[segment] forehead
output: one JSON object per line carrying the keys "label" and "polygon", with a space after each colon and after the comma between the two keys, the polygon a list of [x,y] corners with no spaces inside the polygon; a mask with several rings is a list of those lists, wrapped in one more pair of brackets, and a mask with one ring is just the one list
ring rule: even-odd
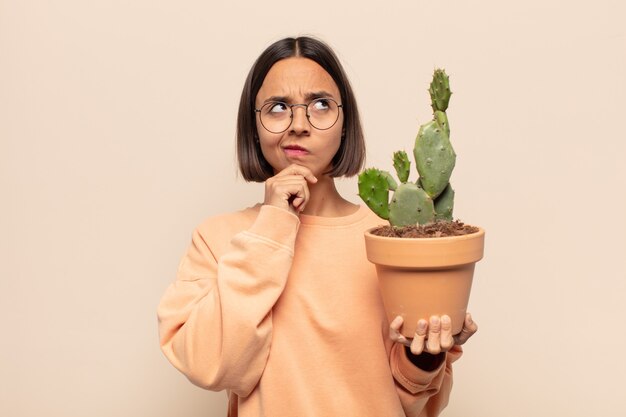
{"label": "forehead", "polygon": [[262,101],[270,97],[284,97],[292,101],[302,100],[308,95],[322,91],[329,93],[331,98],[339,99],[340,95],[338,87],[330,75],[321,66],[311,59],[299,57],[291,57],[277,62],[270,68],[257,95],[257,102]]}

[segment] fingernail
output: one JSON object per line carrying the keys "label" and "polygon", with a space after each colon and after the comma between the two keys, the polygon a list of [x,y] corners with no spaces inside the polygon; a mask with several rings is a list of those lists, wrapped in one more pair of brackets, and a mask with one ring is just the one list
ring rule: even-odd
{"label": "fingernail", "polygon": [[425,321],[421,320],[418,323],[418,329],[421,330],[425,330],[427,325],[427,323]]}
{"label": "fingernail", "polygon": [[446,315],[444,315],[441,319],[441,320],[442,325],[449,325],[451,321],[450,317]]}
{"label": "fingernail", "polygon": [[468,313],[468,323],[471,324],[472,324],[473,320],[472,319],[471,314]]}

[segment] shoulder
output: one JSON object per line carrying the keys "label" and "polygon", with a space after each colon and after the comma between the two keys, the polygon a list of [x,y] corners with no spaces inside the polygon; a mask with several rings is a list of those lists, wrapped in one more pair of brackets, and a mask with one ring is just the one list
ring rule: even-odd
{"label": "shoulder", "polygon": [[207,237],[211,236],[216,237],[221,237],[229,239],[234,235],[249,228],[255,220],[258,215],[261,205],[256,203],[256,205],[237,211],[215,215],[206,218],[196,227],[196,231],[203,236]]}

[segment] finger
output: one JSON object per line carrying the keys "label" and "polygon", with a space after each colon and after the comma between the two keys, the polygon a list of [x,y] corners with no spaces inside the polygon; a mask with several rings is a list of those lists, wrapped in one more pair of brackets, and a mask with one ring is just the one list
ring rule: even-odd
{"label": "finger", "polygon": [[301,212],[304,208],[304,202],[306,201],[304,197],[296,196],[292,196],[291,200],[291,204],[296,211]]}
{"label": "finger", "polygon": [[318,180],[313,174],[311,170],[301,165],[296,164],[292,164],[280,172],[276,176],[284,177],[283,176],[295,175],[303,177],[309,182],[316,183]]}
{"label": "finger", "polygon": [[303,201],[301,205],[299,206],[298,207],[299,212],[303,212],[306,205],[310,199],[310,191],[308,186],[306,182],[303,185],[304,200]]}
{"label": "finger", "polygon": [[439,316],[431,316],[429,323],[428,337],[426,347],[427,345],[427,351],[432,354],[439,354],[441,351],[440,341],[441,337],[441,321]]}
{"label": "finger", "polygon": [[426,339],[428,323],[425,319],[419,320],[417,325],[415,334],[411,344],[411,352],[415,355],[419,355],[424,351]]}
{"label": "finger", "polygon": [[305,209],[306,204],[309,200],[310,196],[309,190],[305,182],[300,187],[297,191],[296,194],[291,196],[291,201],[293,206],[296,211],[301,212]]}
{"label": "finger", "polygon": [[443,315],[441,318],[441,336],[440,345],[442,350],[446,351],[450,349],[454,344],[454,339],[452,333],[452,325],[450,317],[447,315]]}
{"label": "finger", "polygon": [[478,328],[477,324],[473,320],[470,313],[467,313],[462,331],[458,335],[454,336],[455,344],[460,345],[464,344],[473,334],[477,332]]}
{"label": "finger", "polygon": [[289,174],[289,175],[276,176],[271,178],[267,180],[267,185],[274,186],[288,184],[302,184],[307,185],[306,179],[301,175],[293,175]]}
{"label": "finger", "polygon": [[402,326],[403,322],[403,318],[401,316],[397,316],[391,323],[389,327],[389,335],[390,339],[394,342],[400,343],[406,346],[410,346],[410,341],[403,335],[399,331]]}
{"label": "finger", "polygon": [[306,192],[302,186],[298,184],[297,188],[290,190],[289,195],[290,193],[288,200],[296,211],[301,211],[305,204],[307,200],[306,196]]}
{"label": "finger", "polygon": [[399,330],[403,324],[403,317],[401,316],[396,316],[392,322],[390,324],[390,328],[396,331],[400,331]]}
{"label": "finger", "polygon": [[314,184],[318,182],[318,178],[311,173],[307,175],[306,174],[305,178],[307,181]]}

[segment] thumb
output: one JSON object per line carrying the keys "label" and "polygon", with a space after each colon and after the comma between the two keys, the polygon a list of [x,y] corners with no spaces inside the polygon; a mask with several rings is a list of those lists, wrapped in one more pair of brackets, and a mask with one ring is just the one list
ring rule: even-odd
{"label": "thumb", "polygon": [[461,345],[465,343],[478,329],[477,324],[473,321],[470,313],[467,313],[462,331],[458,334],[454,336],[454,343],[457,345]]}

